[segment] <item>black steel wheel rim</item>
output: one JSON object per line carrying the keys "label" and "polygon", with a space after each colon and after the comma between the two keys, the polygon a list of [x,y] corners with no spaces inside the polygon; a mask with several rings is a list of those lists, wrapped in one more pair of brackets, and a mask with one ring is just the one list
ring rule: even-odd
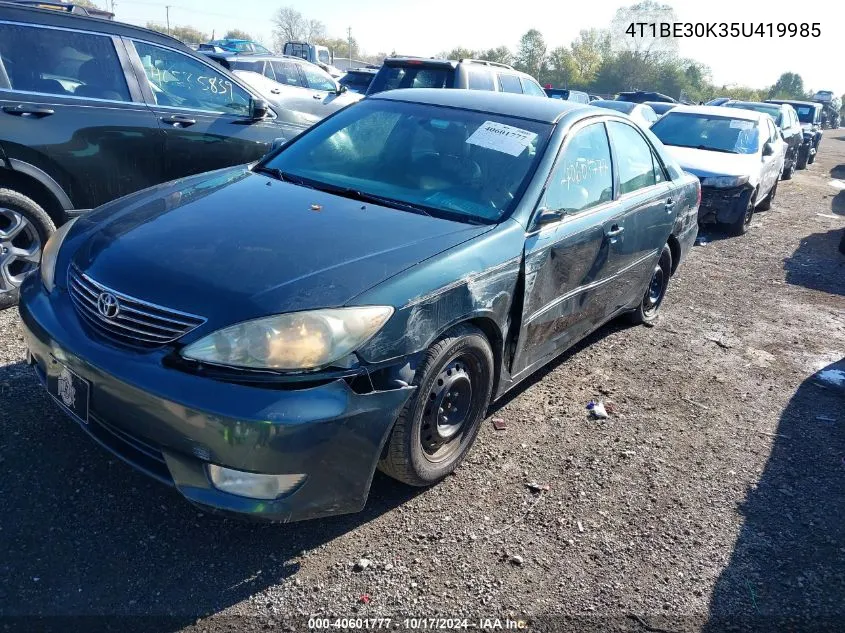
{"label": "black steel wheel rim", "polygon": [[668,272],[665,270],[662,259],[655,268],[643,302],[643,309],[646,314],[652,313],[658,309],[664,297],[668,282]]}
{"label": "black steel wheel rim", "polygon": [[432,462],[442,462],[450,458],[460,448],[463,438],[472,425],[477,413],[478,406],[473,396],[481,392],[479,383],[480,369],[478,361],[468,354],[462,352],[446,362],[431,384],[427,394],[420,429],[420,443],[426,458]]}

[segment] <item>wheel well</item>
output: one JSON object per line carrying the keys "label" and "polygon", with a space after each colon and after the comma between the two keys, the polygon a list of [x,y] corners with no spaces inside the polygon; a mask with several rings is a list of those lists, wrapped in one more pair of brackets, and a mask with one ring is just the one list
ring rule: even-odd
{"label": "wheel well", "polygon": [[500,330],[495,321],[490,318],[484,317],[476,317],[465,322],[479,328],[487,339],[492,349],[494,358],[493,389],[492,394],[496,394],[500,377],[502,363],[503,345],[503,338]]}
{"label": "wheel well", "polygon": [[57,227],[65,223],[67,217],[65,211],[54,195],[43,185],[32,177],[10,169],[0,169],[0,187],[8,188],[21,193],[35,202],[44,209]]}
{"label": "wheel well", "polygon": [[670,235],[667,242],[670,249],[672,260],[672,264],[670,274],[673,276],[680,262],[681,252],[680,244],[676,236]]}

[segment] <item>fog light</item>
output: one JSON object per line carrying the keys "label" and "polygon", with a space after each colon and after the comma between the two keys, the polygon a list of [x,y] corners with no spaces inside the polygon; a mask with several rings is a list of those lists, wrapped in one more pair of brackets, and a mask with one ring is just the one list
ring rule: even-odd
{"label": "fog light", "polygon": [[270,500],[277,498],[297,487],[306,477],[302,474],[286,474],[278,475],[251,473],[235,470],[211,464],[207,464],[207,470],[212,484],[219,490],[236,495],[250,498]]}

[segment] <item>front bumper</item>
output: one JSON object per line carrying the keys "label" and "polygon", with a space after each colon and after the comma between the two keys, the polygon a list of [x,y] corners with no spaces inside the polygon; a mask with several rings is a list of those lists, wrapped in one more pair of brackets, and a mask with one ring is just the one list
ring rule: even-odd
{"label": "front bumper", "polygon": [[[394,421],[413,391],[411,386],[359,394],[343,378],[305,389],[264,388],[217,381],[163,365],[165,351],[137,352],[101,342],[83,329],[65,291],[58,288],[49,296],[35,274],[22,285],[19,309],[32,362],[41,381],[58,372],[62,363],[90,383],[89,423],[77,419],[81,427],[103,446],[138,469],[175,488],[190,501],[212,509],[286,522],[359,511],[364,507],[378,459]],[[272,474],[306,474],[305,482],[285,496],[271,501],[245,498],[214,489],[205,471],[207,462],[238,470]]]}
{"label": "front bumper", "polygon": [[702,199],[699,207],[698,220],[700,224],[717,223],[732,224],[742,217],[747,209],[753,190],[748,184],[739,187],[727,188],[719,188],[702,186]]}

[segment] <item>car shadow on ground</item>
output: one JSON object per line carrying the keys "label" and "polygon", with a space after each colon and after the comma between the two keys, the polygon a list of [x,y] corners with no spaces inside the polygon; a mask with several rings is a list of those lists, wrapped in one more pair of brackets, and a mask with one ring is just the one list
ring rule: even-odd
{"label": "car shadow on ground", "polygon": [[[27,365],[17,363],[0,367],[0,467],[3,473],[0,536],[5,546],[0,562],[0,621],[11,617],[62,616],[52,623],[62,630],[76,630],[67,616],[106,615],[125,633],[135,615],[157,616],[152,620],[135,620],[144,631],[173,631],[194,623],[198,617],[219,612],[297,574],[302,555],[370,521],[404,503],[421,491],[376,474],[367,507],[361,513],[287,525],[243,522],[210,515],[186,503],[177,492],[142,475],[99,447],[51,401]],[[365,552],[349,551],[349,562],[359,559]],[[274,604],[282,612],[293,611],[295,605]],[[102,620],[94,628],[102,630]]]}
{"label": "car shadow on ground", "polygon": [[839,245],[842,238],[843,229],[840,228],[821,233],[815,233],[802,238],[799,246],[793,254],[783,261],[787,283],[832,294],[845,295],[845,258],[839,250]]}
{"label": "car shadow on ground", "polygon": [[845,378],[845,358],[824,368],[806,380],[790,400],[781,417],[768,461],[758,482],[750,487],[740,510],[744,520],[729,563],[716,582],[711,599],[706,633],[729,630],[746,631],[839,631],[845,618],[845,439],[845,383],[835,384],[838,377]]}
{"label": "car shadow on ground", "polygon": [[564,363],[582,351],[606,337],[633,327],[640,327],[630,323],[624,315],[609,322],[567,350],[562,354],[535,371],[488,408],[487,417],[493,416],[528,389],[538,383]]}

